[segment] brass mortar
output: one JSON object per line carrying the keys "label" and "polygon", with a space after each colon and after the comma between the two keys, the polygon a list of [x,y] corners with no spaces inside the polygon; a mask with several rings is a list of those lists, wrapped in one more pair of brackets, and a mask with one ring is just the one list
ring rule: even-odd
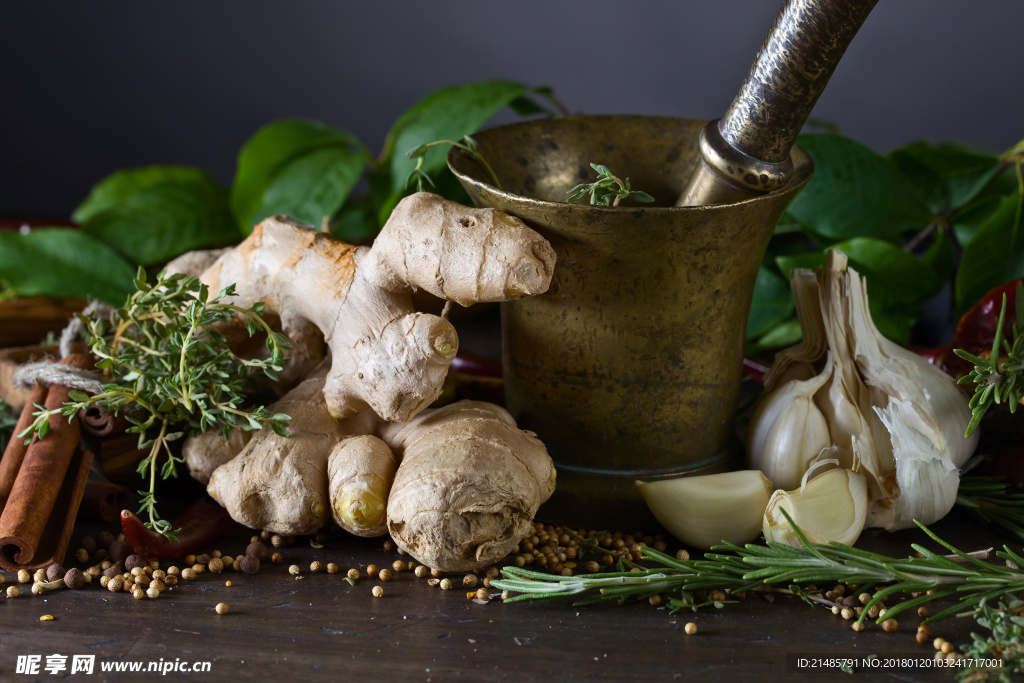
{"label": "brass mortar", "polygon": [[[501,304],[506,403],[522,428],[535,431],[549,449],[558,472],[558,489],[539,515],[560,523],[631,530],[653,522],[633,482],[722,470],[737,451],[734,422],[740,386],[745,329],[757,271],[774,227],[790,201],[809,179],[814,166],[804,151],[794,147],[792,180],[780,189],[736,203],[695,207],[672,207],[699,159],[698,138],[705,121],[645,116],[572,116],[536,120],[483,131],[473,136],[505,189],[499,191],[479,163],[453,149],[447,162],[478,207],[494,207],[519,217],[550,241],[558,256],[552,285],[546,294]],[[568,189],[596,179],[589,162],[603,164],[655,198],[655,204],[610,208],[564,203]]]}

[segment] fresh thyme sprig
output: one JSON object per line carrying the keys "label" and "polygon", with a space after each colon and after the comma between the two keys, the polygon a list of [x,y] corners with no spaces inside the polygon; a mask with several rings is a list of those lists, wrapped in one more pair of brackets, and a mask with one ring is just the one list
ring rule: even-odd
{"label": "fresh thyme sprig", "polygon": [[568,196],[566,200],[570,204],[590,194],[590,204],[598,206],[618,206],[621,200],[627,198],[643,203],[652,203],[655,199],[644,192],[631,190],[629,178],[621,179],[613,174],[607,167],[599,164],[591,163],[590,165],[598,174],[598,180],[593,183],[580,184],[567,192]]}
{"label": "fresh thyme sprig", "polygon": [[482,155],[476,142],[471,136],[467,135],[460,141],[440,140],[420,145],[414,148],[407,153],[408,158],[417,160],[416,166],[410,173],[406,181],[406,187],[410,186],[415,179],[418,192],[423,192],[427,183],[434,188],[434,182],[427,173],[422,170],[424,159],[428,151],[435,146],[444,145],[449,145],[458,149],[469,158],[479,161],[488,173],[493,181],[496,188],[502,190],[502,186],[496,174],[486,158]]}
{"label": "fresh thyme sprig", "polygon": [[[81,410],[96,406],[114,414],[123,414],[133,426],[126,431],[139,434],[138,449],[148,451],[137,467],[140,474],[149,478],[148,491],[143,491],[139,514],[148,514],[148,527],[173,539],[171,524],[157,515],[155,493],[157,468],[164,479],[177,476],[176,466],[183,460],[171,450],[171,442],[215,428],[225,436],[234,426],[253,431],[267,425],[277,433],[287,437],[288,414],[272,414],[264,407],[244,408],[246,386],[259,374],[274,380],[285,361],[286,337],[273,331],[262,318],[263,307],[260,302],[247,309],[221,300],[234,295],[234,284],[210,300],[207,286],[191,276],[159,274],[155,283],[150,286],[141,268],[135,281],[137,289],[122,308],[113,310],[108,317],[79,315],[91,353],[100,360],[95,364],[109,380],[96,395],[73,390],[63,408],[50,411],[38,405],[34,423],[17,436],[44,438],[48,432],[50,415],[63,414],[70,420]],[[250,336],[261,330],[267,334],[268,359],[242,359],[233,353],[219,328],[242,318]]]}
{"label": "fresh thyme sprig", "polygon": [[[957,678],[962,681],[987,681],[1008,683],[1014,679],[1011,675],[1024,672],[1024,617],[1020,616],[1024,608],[1024,603],[1016,599],[1008,605],[1001,603],[995,608],[985,605],[975,617],[978,625],[990,631],[987,636],[971,632],[972,643],[962,648],[965,662],[978,663],[958,671]],[[995,660],[1001,660],[999,668],[979,666],[983,662],[991,662]]]}
{"label": "fresh thyme sprig", "polygon": [[951,552],[955,559],[937,554],[916,543],[911,546],[920,556],[898,559],[836,543],[812,545],[798,527],[789,520],[802,545],[796,548],[778,543],[716,546],[700,560],[679,560],[651,548],[642,548],[643,559],[657,566],[637,572],[623,572],[559,577],[514,567],[502,568],[504,578],[491,582],[494,587],[519,593],[506,601],[545,600],[579,596],[576,606],[611,599],[645,599],[656,594],[682,593],[684,598],[673,606],[693,607],[684,594],[695,591],[728,590],[733,593],[784,589],[808,599],[808,585],[824,583],[845,583],[862,592],[881,586],[865,606],[858,622],[863,623],[872,607],[897,594],[917,595],[888,607],[884,618],[893,618],[900,613],[935,600],[958,597],[957,603],[928,617],[923,623],[930,623],[966,609],[976,609],[989,600],[1024,592],[1024,559],[1006,547],[994,554],[1010,563],[1006,567],[987,563],[941,539],[922,524],[917,525],[934,541]]}
{"label": "fresh thyme sprig", "polygon": [[[987,411],[994,404],[1007,403],[1011,413],[1015,411],[1024,391],[1024,314],[1024,284],[1018,283],[1016,301],[1016,320],[1011,329],[1012,343],[1004,339],[1003,332],[1007,303],[1007,298],[1004,294],[989,358],[981,358],[962,349],[954,349],[955,354],[975,365],[971,372],[959,380],[960,384],[975,383],[975,391],[969,403],[973,414],[965,433],[965,438],[972,434]],[[1005,353],[1004,359],[1000,353]]]}

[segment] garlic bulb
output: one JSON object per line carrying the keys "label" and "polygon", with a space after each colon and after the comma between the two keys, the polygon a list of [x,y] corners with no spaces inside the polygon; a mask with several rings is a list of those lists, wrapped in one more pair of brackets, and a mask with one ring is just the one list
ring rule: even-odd
{"label": "garlic bulb", "polygon": [[826,544],[833,541],[853,546],[864,527],[868,504],[867,479],[857,471],[837,468],[828,470],[803,482],[798,490],[792,491],[776,490],[772,496],[764,513],[762,529],[766,540],[778,542],[797,547],[801,544],[792,527],[779,510],[785,510],[793,522],[811,543]]}
{"label": "garlic bulb", "polygon": [[678,539],[694,547],[706,550],[725,541],[741,545],[755,539],[760,534],[763,516],[773,487],[761,472],[756,470],[739,471],[636,483],[649,508],[660,523]]}
{"label": "garlic bulb", "polygon": [[868,504],[865,524],[893,530],[912,527],[915,520],[928,524],[942,518],[953,506],[959,481],[958,470],[973,453],[978,436],[962,437],[971,416],[968,400],[950,377],[924,359],[881,336],[870,317],[866,285],[839,251],[829,251],[825,268],[815,275],[809,270],[797,269],[791,284],[805,341],[780,353],[765,379],[765,394],[750,426],[748,452],[753,467],[759,468],[785,489],[801,478],[826,447],[842,469],[859,471],[866,480]]}

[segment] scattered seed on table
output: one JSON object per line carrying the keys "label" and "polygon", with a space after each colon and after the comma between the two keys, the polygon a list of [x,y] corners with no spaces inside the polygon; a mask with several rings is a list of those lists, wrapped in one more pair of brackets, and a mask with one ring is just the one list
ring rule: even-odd
{"label": "scattered seed on table", "polygon": [[354,581],[360,578],[360,571],[356,568],[350,568],[347,572],[346,577],[351,580]]}
{"label": "scattered seed on table", "polygon": [[422,565],[418,565],[414,570],[414,574],[417,578],[421,578],[425,577],[429,575],[429,570],[426,566]]}
{"label": "scattered seed on table", "polygon": [[469,573],[464,576],[462,582],[464,587],[473,588],[477,586],[479,579],[475,574]]}
{"label": "scattered seed on table", "polygon": [[215,608],[216,613],[222,615],[227,613],[230,608],[228,604],[222,602],[217,604]]}
{"label": "scattered seed on table", "polygon": [[302,570],[298,567],[299,566],[294,564],[289,566],[288,570],[291,575],[298,575],[301,571]]}
{"label": "scattered seed on table", "polygon": [[42,621],[54,621],[54,617],[52,615],[46,614],[48,615],[44,615],[40,616],[39,620]]}
{"label": "scattered seed on table", "polygon": [[442,578],[439,583],[441,590],[449,590],[453,588],[452,581],[448,578]]}
{"label": "scattered seed on table", "polygon": [[393,571],[398,572],[405,571],[407,566],[405,562],[401,560],[396,560],[392,565]]}
{"label": "scattered seed on table", "polygon": [[373,587],[371,592],[374,598],[379,598],[383,596],[384,592],[382,587],[378,585]]}
{"label": "scattered seed on table", "polygon": [[697,626],[695,622],[688,622],[684,628],[684,632],[688,635],[693,635],[697,633]]}
{"label": "scattered seed on table", "polygon": [[318,560],[314,560],[310,565],[310,573],[317,573],[321,571],[323,567],[322,563]]}
{"label": "scattered seed on table", "polygon": [[278,564],[283,562],[283,557],[282,553],[278,552],[274,552],[270,558],[272,563]]}
{"label": "scattered seed on table", "polygon": [[333,563],[328,563],[326,567],[327,573],[332,574],[337,574],[340,570],[339,566],[335,563],[331,562]]}
{"label": "scattered seed on table", "polygon": [[378,577],[381,581],[389,581],[393,579],[393,572],[389,569],[385,568],[380,570]]}
{"label": "scattered seed on table", "polygon": [[371,577],[379,574],[379,568],[374,564],[369,564],[366,569],[367,575]]}
{"label": "scattered seed on table", "polygon": [[232,582],[229,580],[225,582],[225,586],[227,587],[231,587],[232,586]]}
{"label": "scattered seed on table", "polygon": [[12,585],[7,588],[6,594],[8,598],[14,598],[19,597],[20,593],[20,589],[16,585]]}

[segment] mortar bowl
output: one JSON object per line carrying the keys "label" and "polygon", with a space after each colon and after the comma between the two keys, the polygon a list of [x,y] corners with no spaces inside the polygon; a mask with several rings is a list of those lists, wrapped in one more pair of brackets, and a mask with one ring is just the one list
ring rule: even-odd
{"label": "mortar bowl", "polygon": [[[540,509],[539,518],[589,528],[653,528],[653,520],[635,486],[635,481],[716,472],[733,467],[739,450],[734,425],[741,378],[745,330],[757,272],[773,230],[789,202],[810,178],[814,166],[806,153],[794,147],[791,182],[777,191],[732,204],[698,207],[672,206],[699,159],[698,138],[705,121],[647,116],[567,116],[528,121],[479,132],[473,137],[503,186],[499,191],[481,163],[453,149],[447,164],[478,207],[493,207],[517,216],[550,241],[558,257],[552,282],[546,294],[501,304],[503,359],[507,406],[522,428],[535,432],[549,449],[558,473],[557,493]],[[605,208],[564,202],[568,189],[597,178],[589,163],[601,164],[655,198],[655,203]]]}

